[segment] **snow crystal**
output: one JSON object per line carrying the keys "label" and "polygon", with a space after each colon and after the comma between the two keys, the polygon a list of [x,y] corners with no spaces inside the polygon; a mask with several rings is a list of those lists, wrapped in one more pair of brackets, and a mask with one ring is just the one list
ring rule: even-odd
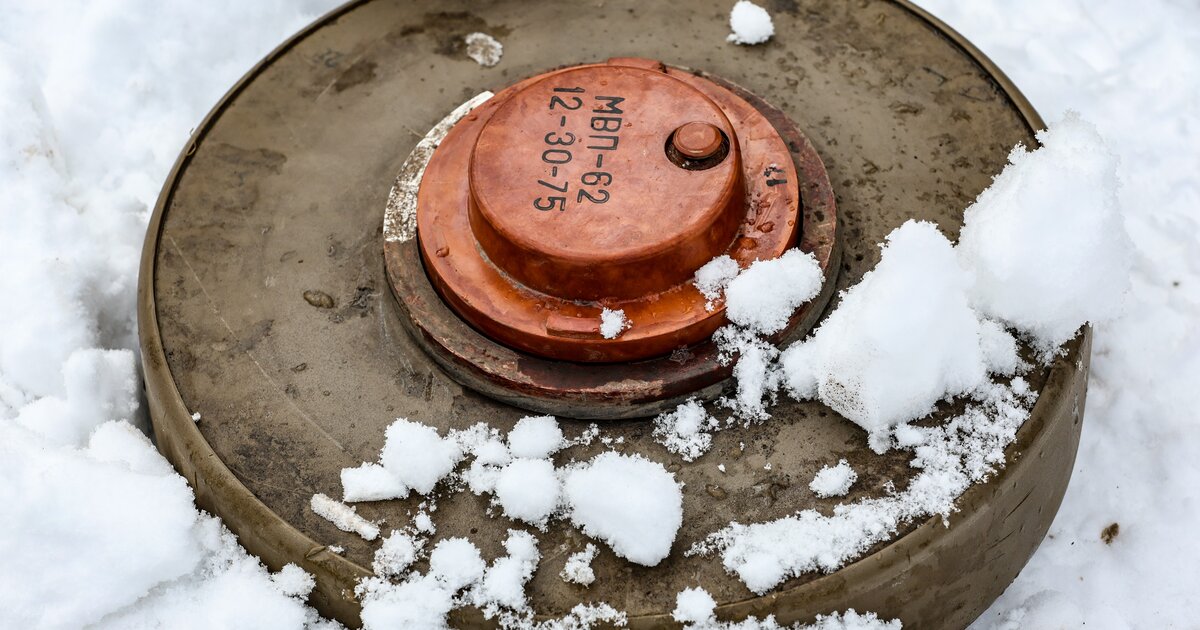
{"label": "snow crystal", "polygon": [[519,457],[535,459],[542,458],[547,458],[565,446],[564,436],[555,418],[551,416],[521,418],[508,435],[508,449],[514,457]]}
{"label": "snow crystal", "polygon": [[603,540],[619,555],[639,564],[655,566],[668,555],[682,521],[682,492],[673,475],[658,463],[636,456],[605,452],[586,463],[569,468],[565,472],[564,493],[569,504],[570,520],[587,535]]}
{"label": "snow crystal", "polygon": [[502,44],[492,36],[479,32],[467,34],[464,40],[467,46],[467,55],[481,66],[490,67],[497,65],[502,57],[503,49]]}
{"label": "snow crystal", "polygon": [[423,495],[427,495],[441,479],[450,473],[463,456],[461,449],[453,439],[440,437],[434,428],[418,423],[399,418],[387,428],[385,435],[385,444],[381,452],[380,463],[406,486]]}
{"label": "snow crystal", "polygon": [[957,265],[953,247],[931,222],[908,221],[888,235],[879,264],[843,295],[841,302],[810,338],[789,348],[780,359],[789,391],[798,399],[817,398],[867,431],[872,449],[883,453],[889,446],[892,426],[928,414],[939,399],[968,392],[985,381],[988,366],[982,348],[983,330],[979,319],[968,303],[969,275]]}
{"label": "snow crystal", "polygon": [[825,466],[815,475],[809,487],[818,497],[825,498],[845,495],[857,479],[857,474],[845,459],[841,459],[836,466]]}
{"label": "snow crystal", "polygon": [[726,301],[726,314],[731,322],[744,329],[758,334],[769,335],[784,329],[796,308],[813,298],[820,290],[823,280],[823,273],[814,256],[795,249],[790,249],[778,258],[757,261],[730,281],[725,291]]}
{"label": "snow crystal", "polygon": [[711,311],[715,308],[716,302],[721,299],[722,293],[733,278],[737,276],[740,270],[737,262],[727,255],[720,255],[699,268],[695,273],[694,285],[706,299],[706,310]]}
{"label": "snow crystal", "polygon": [[571,554],[567,559],[559,576],[565,581],[586,586],[594,582],[595,574],[591,564],[598,552],[598,548],[589,542],[584,550]]}
{"label": "snow crystal", "polygon": [[655,420],[654,438],[669,451],[678,454],[685,461],[693,461],[711,448],[712,437],[708,430],[716,424],[701,404],[694,399],[690,399],[671,412],[660,414]]}
{"label": "snow crystal", "polygon": [[319,493],[311,497],[310,506],[313,512],[331,522],[339,529],[343,531],[356,534],[369,541],[374,540],[379,534],[378,526],[357,514],[355,508],[332,499],[326,495]]}
{"label": "snow crystal", "polygon": [[764,43],[774,35],[774,27],[770,14],[763,8],[747,0],[739,0],[734,6],[730,14],[730,27],[733,32],[727,37],[727,41],[742,45],[751,45]]}
{"label": "snow crystal", "polygon": [[542,527],[558,505],[560,494],[560,483],[553,464],[549,460],[517,458],[500,471],[495,483],[494,495],[507,517],[525,521],[536,526]]}
{"label": "snow crystal", "polygon": [[424,543],[401,531],[393,531],[391,535],[384,539],[379,549],[375,552],[372,569],[375,574],[381,576],[399,576],[409,567],[416,558],[417,553]]}
{"label": "snow crystal", "polygon": [[677,594],[676,601],[676,606],[672,614],[672,618],[679,623],[690,624],[705,624],[715,621],[715,614],[716,602],[710,594],[702,588],[687,588]]}
{"label": "snow crystal", "polygon": [[381,465],[374,463],[365,463],[358,467],[342,469],[340,475],[343,491],[343,500],[347,502],[377,501],[403,498],[409,494],[409,489],[393,474]]}
{"label": "snow crystal", "polygon": [[600,331],[602,336],[606,339],[615,339],[625,330],[629,329],[632,325],[627,319],[624,310],[612,310],[604,308],[601,314],[601,320]]}
{"label": "snow crystal", "polygon": [[958,252],[960,262],[974,273],[971,303],[983,313],[1031,334],[1047,354],[1072,337],[1080,326],[1089,321],[1101,321],[1116,314],[1127,289],[1132,250],[1116,200],[1117,161],[1092,124],[1082,121],[1077,114],[1071,113],[1036,135],[1043,146],[1031,152],[1019,145],[1010,153],[1008,166],[965,212]]}

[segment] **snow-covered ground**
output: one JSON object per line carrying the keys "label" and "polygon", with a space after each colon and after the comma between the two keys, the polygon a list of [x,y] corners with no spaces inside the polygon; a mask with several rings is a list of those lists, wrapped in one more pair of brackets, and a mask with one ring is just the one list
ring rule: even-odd
{"label": "snow-covered ground", "polygon": [[[116,0],[46,4],[12,0],[0,9],[0,339],[0,627],[227,627],[292,628],[325,624],[301,602],[311,583],[298,569],[271,575],[241,550],[215,519],[196,512],[187,486],[139,433],[109,419],[124,418],[145,429],[136,404],[134,297],[138,256],[150,207],[187,133],[235,80],[274,45],[334,4],[331,0],[180,3]],[[1192,537],[1200,518],[1200,421],[1200,102],[1200,7],[1194,3],[1022,0],[968,3],[926,0],[926,6],[972,39],[1006,71],[1049,121],[1072,108],[1094,124],[1120,159],[1120,205],[1135,248],[1132,295],[1122,316],[1097,328],[1087,414],[1075,475],[1050,535],[1018,579],[976,625],[981,628],[1193,628],[1200,605],[1200,546]]]}

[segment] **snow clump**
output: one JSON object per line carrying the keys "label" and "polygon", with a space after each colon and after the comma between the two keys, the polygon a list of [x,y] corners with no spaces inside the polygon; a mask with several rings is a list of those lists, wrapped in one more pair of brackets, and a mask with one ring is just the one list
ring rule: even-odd
{"label": "snow clump", "polygon": [[679,455],[685,461],[691,462],[709,450],[712,440],[711,429],[716,427],[716,422],[698,401],[691,399],[677,407],[674,411],[661,414],[655,419],[654,437],[669,451]]}
{"label": "snow clump", "polygon": [[598,548],[589,542],[584,550],[571,554],[567,559],[559,576],[565,581],[587,586],[594,582],[595,574],[591,565],[598,552]]}
{"label": "snow clump", "polygon": [[1074,336],[1081,324],[1105,320],[1117,315],[1128,287],[1133,249],[1117,204],[1116,173],[1118,161],[1093,126],[1071,111],[1060,121],[1037,134],[1042,146],[1032,152],[1018,144],[1009,155],[1009,165],[966,211],[957,252],[960,263],[972,273],[971,304],[984,314],[1030,334],[1041,352],[1049,353]]}
{"label": "snow clump", "polygon": [[774,26],[770,15],[764,8],[753,3],[748,0],[739,0],[734,6],[730,14],[730,27],[733,32],[727,37],[727,41],[741,45],[752,45],[764,43],[774,35]]}
{"label": "snow clump", "polygon": [[757,261],[730,281],[725,291],[726,301],[726,314],[732,323],[748,331],[762,335],[770,335],[784,329],[794,311],[819,293],[823,280],[823,273],[818,262],[812,254],[793,248],[778,258]]}
{"label": "snow clump", "polygon": [[672,614],[672,618],[679,623],[699,625],[715,622],[715,614],[716,602],[710,594],[702,588],[695,588],[687,588],[677,594],[676,601],[676,606]]}
{"label": "snow clump", "polygon": [[501,43],[490,35],[480,32],[474,32],[465,36],[466,51],[468,56],[478,64],[485,67],[492,67],[498,64],[503,54],[503,47]]}
{"label": "snow clump", "polygon": [[571,521],[587,535],[604,541],[620,556],[646,566],[655,566],[668,556],[682,521],[682,490],[675,477],[660,464],[641,457],[610,452],[600,454],[588,462],[568,468],[564,474],[564,493],[569,505],[568,513]]}
{"label": "snow clump", "polygon": [[600,331],[602,336],[606,339],[615,339],[623,332],[633,326],[627,319],[624,310],[612,310],[604,308],[601,314],[601,320]]}
{"label": "snow clump", "polygon": [[507,517],[524,521],[544,530],[548,519],[559,505],[560,483],[552,462],[545,459],[517,458],[501,469],[496,478],[493,491],[496,500]]}
{"label": "snow clump", "polygon": [[815,476],[809,487],[818,497],[827,498],[845,495],[857,479],[857,474],[845,459],[841,459],[836,466],[824,466]]}
{"label": "snow clump", "polygon": [[714,310],[717,300],[721,299],[722,294],[729,282],[737,276],[740,270],[737,262],[727,255],[723,254],[711,260],[696,271],[693,282],[697,289],[706,299],[706,310],[710,311]]}
{"label": "snow clump", "polygon": [[[810,338],[787,349],[780,359],[789,392],[798,399],[817,398],[867,431],[872,449],[881,453],[889,449],[892,426],[929,414],[938,400],[972,391],[987,379],[989,367],[982,345],[984,326],[967,301],[970,276],[957,263],[953,246],[932,223],[909,220],[888,236],[879,264],[843,295],[840,303]],[[1005,365],[1016,363],[1013,357],[1005,358]]]}
{"label": "snow clump", "polygon": [[508,449],[513,457],[532,458],[548,458],[566,445],[565,439],[556,419],[551,416],[521,418],[508,435]]}
{"label": "snow clump", "polygon": [[790,630],[901,630],[903,624],[898,620],[882,621],[873,613],[858,614],[853,608],[843,613],[835,613],[828,615],[818,615],[814,624],[795,624],[791,626],[780,626],[775,620],[773,615],[761,620],[756,617],[751,616],[740,622],[718,622],[715,616],[716,601],[704,588],[696,587],[685,589],[677,594],[675,608],[672,614],[672,618],[683,625],[686,630],[782,630],[786,628]]}
{"label": "snow clump", "polygon": [[356,513],[356,509],[335,500],[322,493],[317,493],[310,499],[310,507],[314,513],[329,521],[339,529],[343,531],[356,534],[368,541],[374,540],[380,533],[379,527]]}

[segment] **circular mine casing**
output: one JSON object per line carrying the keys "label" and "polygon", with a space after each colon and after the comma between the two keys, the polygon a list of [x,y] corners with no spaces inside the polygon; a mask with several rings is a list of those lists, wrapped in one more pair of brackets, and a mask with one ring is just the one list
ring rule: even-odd
{"label": "circular mine casing", "polygon": [[[878,261],[878,242],[907,219],[931,220],[954,239],[965,208],[1002,168],[1013,144],[1035,145],[1041,121],[1009,81],[965,40],[908,3],[815,1],[774,12],[775,39],[761,47],[724,47],[726,2],[700,3],[681,29],[678,4],[641,1],[575,5],[506,1],[459,4],[374,1],[351,3],[326,16],[272,52],[232,89],[197,129],[168,178],[150,223],[139,279],[138,314],[147,399],[158,447],[194,488],[197,506],[215,514],[273,571],[294,562],[317,580],[310,601],[323,613],[356,627],[360,621],[354,585],[367,574],[376,547],[311,513],[307,500],[317,492],[340,497],[340,470],[378,459],[387,424],[402,416],[448,431],[483,421],[507,431],[527,412],[464,387],[448,372],[474,330],[451,312],[427,280],[422,290],[414,274],[425,274],[415,239],[378,261],[384,238],[378,214],[401,167],[423,134],[471,96],[559,66],[634,54],[708,72],[743,85],[748,103],[757,95],[806,128],[808,146],[788,146],[800,173],[805,149],[818,149],[836,193],[844,237],[831,292],[851,286]],[[671,627],[675,593],[700,583],[714,595],[722,620],[772,614],[784,625],[852,607],[921,628],[965,628],[1009,585],[1047,531],[1071,474],[1085,401],[1091,334],[1086,328],[1051,365],[1036,368],[1026,377],[1038,400],[1007,450],[1005,467],[961,496],[946,525],[940,517],[903,524],[892,536],[837,572],[791,578],[766,596],[756,596],[712,558],[683,555],[688,546],[735,520],[746,524],[885,494],[913,477],[907,453],[871,454],[862,431],[819,403],[780,400],[769,423],[715,433],[711,453],[690,464],[665,453],[645,421],[609,422],[601,429],[625,451],[663,461],[684,485],[684,520],[670,557],[655,567],[632,565],[600,544],[595,583],[585,591],[558,578],[567,554],[581,550],[589,540],[562,521],[537,534],[543,557],[527,591],[540,618],[561,615],[582,600],[609,602],[628,613],[632,628]],[[487,560],[503,555],[503,540],[515,522],[488,516],[488,500],[465,492],[439,496],[435,539],[464,535],[478,544]],[[845,456],[860,476],[848,497],[818,499],[806,487],[816,470]],[[492,352],[494,372],[551,377],[557,363],[471,340],[477,353]],[[463,36],[488,31],[505,43],[503,60],[494,68],[479,67],[461,52]],[[358,514],[396,527],[408,523],[422,498],[358,504]],[[564,410],[612,393],[617,375],[593,365],[605,379],[577,389]],[[822,193],[801,176],[801,248],[823,208],[807,202]],[[563,451],[556,463],[589,458],[607,448],[599,442]],[[466,608],[450,618],[453,627],[487,627],[480,613]],[[413,293],[391,297],[389,279],[412,273]],[[562,417],[566,435],[577,436],[590,423]],[[652,359],[628,369],[650,384]],[[426,351],[426,344],[456,348],[441,354]],[[953,406],[935,412],[934,422],[955,413]]]}

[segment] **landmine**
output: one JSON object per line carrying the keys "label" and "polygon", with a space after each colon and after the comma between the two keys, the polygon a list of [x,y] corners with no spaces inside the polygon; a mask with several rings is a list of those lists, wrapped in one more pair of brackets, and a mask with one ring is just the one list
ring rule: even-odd
{"label": "landmine", "polygon": [[[671,556],[654,568],[632,565],[603,547],[592,565],[597,579],[587,590],[559,578],[565,560],[589,541],[564,522],[537,534],[544,558],[527,590],[540,617],[559,616],[581,601],[606,601],[628,613],[630,627],[671,627],[675,593],[700,583],[715,596],[720,618],[773,615],[783,624],[850,607],[901,618],[907,627],[966,627],[1013,580],[1048,529],[1072,470],[1086,390],[1090,334],[1086,329],[1055,362],[1026,376],[1039,398],[997,475],[963,494],[947,528],[939,516],[907,527],[837,572],[793,577],[765,596],[756,596],[712,558],[683,556],[689,545],[733,521],[758,522],[884,493],[889,480],[901,488],[912,475],[905,453],[873,454],[862,432],[818,403],[781,400],[767,424],[717,433],[709,455],[686,464],[654,442],[647,416],[693,394],[710,400],[728,383],[703,330],[721,315],[688,309],[703,326],[639,356],[640,315],[613,341],[594,333],[596,307],[631,307],[646,296],[687,291],[686,269],[711,253],[733,252],[747,232],[747,200],[727,191],[768,185],[744,166],[756,158],[728,110],[695,100],[685,121],[660,116],[665,177],[696,175],[721,186],[655,191],[653,185],[629,185],[640,169],[571,171],[570,206],[560,211],[542,170],[563,154],[506,155],[504,131],[480,131],[469,183],[456,238],[475,238],[480,253],[516,283],[575,306],[560,309],[565,322],[522,337],[486,329],[463,296],[476,286],[437,266],[459,254],[436,255],[452,232],[424,227],[421,211],[409,240],[386,239],[383,215],[393,186],[420,140],[466,102],[493,91],[472,110],[481,125],[489,107],[503,116],[504,92],[549,72],[570,73],[589,67],[636,75],[657,72],[714,102],[718,88],[750,106],[784,142],[791,162],[780,163],[794,198],[794,227],[776,223],[774,248],[799,245],[825,264],[826,288],[777,341],[795,339],[817,322],[828,296],[851,285],[878,260],[877,242],[908,218],[930,219],[955,239],[963,209],[1002,167],[1013,144],[1033,145],[1041,120],[1012,84],[969,43],[920,10],[901,2],[792,2],[774,13],[777,36],[763,47],[724,47],[724,3],[700,3],[687,15],[669,3],[619,2],[564,8],[555,3],[498,2],[479,6],[373,1],[348,3],[284,43],[238,83],[198,128],[170,175],[154,213],[143,256],[138,305],[147,393],[159,447],[193,486],[199,506],[218,515],[272,570],[292,561],[317,577],[311,601],[322,613],[356,626],[359,608],[353,592],[377,545],[338,530],[307,507],[314,493],[340,495],[339,471],[377,457],[386,425],[400,416],[445,430],[484,421],[504,431],[532,410],[553,411],[570,437],[597,418],[605,435],[624,438],[623,450],[664,462],[684,483],[684,521]],[[585,173],[612,174],[588,177],[592,198],[634,189],[664,198],[705,193],[716,234],[688,256],[668,249],[703,230],[676,222],[648,235],[661,264],[624,288],[540,243],[529,244],[529,226],[507,223],[505,207],[565,215],[581,208]],[[460,492],[438,499],[436,539],[466,535],[489,557],[499,557],[510,520],[487,516],[487,499]],[[817,499],[806,487],[818,469],[845,457],[860,477],[847,497]],[[478,30],[504,42],[502,63],[487,69],[465,58],[461,39]],[[406,524],[420,499],[359,504],[358,513],[394,528]],[[526,177],[511,200],[508,187],[486,185],[488,168]],[[511,266],[530,251],[550,262],[548,275]],[[670,138],[694,117],[717,130],[700,129],[694,142]],[[487,626],[477,611],[460,610],[449,621],[456,627]],[[671,161],[712,159],[727,144],[725,155],[707,170],[692,171]],[[605,449],[599,442],[558,455],[584,460]],[[465,178],[454,175],[445,190],[461,195]],[[606,235],[566,230],[562,240]],[[591,116],[564,124],[592,127]],[[730,216],[740,218],[728,243]],[[419,199],[431,180],[419,179]]]}

